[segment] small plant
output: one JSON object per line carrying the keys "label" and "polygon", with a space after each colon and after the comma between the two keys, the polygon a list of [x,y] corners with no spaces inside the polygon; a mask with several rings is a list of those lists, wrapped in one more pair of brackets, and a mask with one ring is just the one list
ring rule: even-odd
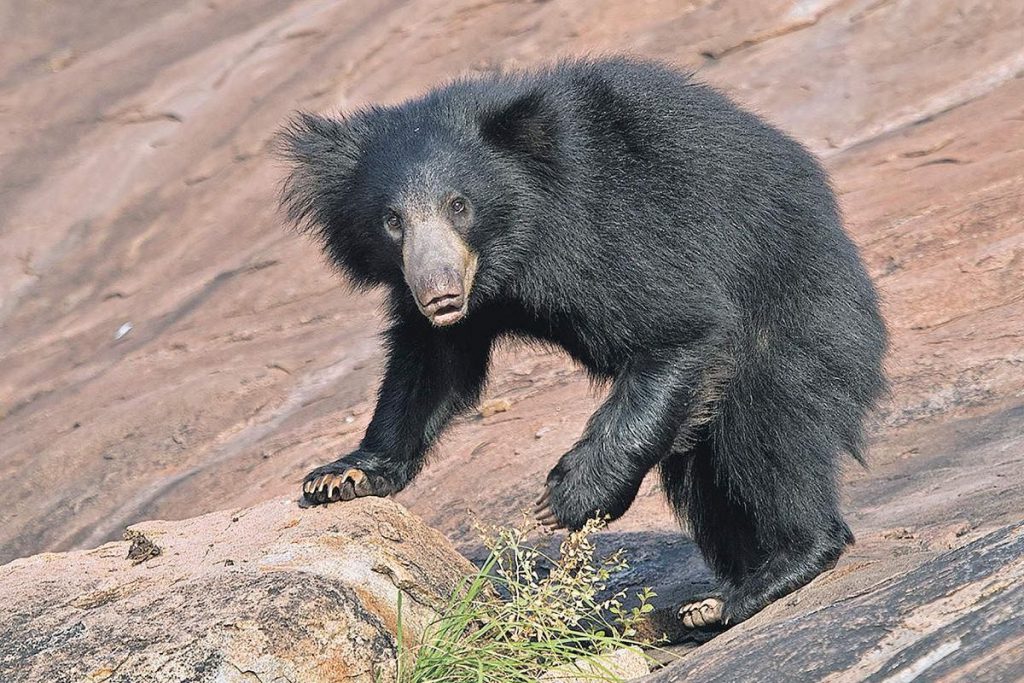
{"label": "small plant", "polygon": [[655,594],[647,587],[636,594],[636,605],[626,608],[626,590],[604,595],[610,578],[628,567],[622,550],[598,559],[591,535],[605,526],[603,521],[595,519],[568,535],[552,559],[525,541],[535,526],[525,524],[514,528],[478,527],[490,554],[479,572],[466,578],[437,619],[426,631],[420,644],[399,643],[399,682],[406,683],[535,682],[544,672],[582,660],[590,664],[588,677],[596,681],[620,681],[601,661],[599,656],[625,647],[641,647],[650,643],[638,638],[637,625],[653,608],[649,601]]}

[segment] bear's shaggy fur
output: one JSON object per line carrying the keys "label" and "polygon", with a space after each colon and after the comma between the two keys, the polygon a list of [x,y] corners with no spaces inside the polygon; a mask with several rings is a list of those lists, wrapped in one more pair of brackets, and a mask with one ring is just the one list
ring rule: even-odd
{"label": "bear's shaggy fur", "polygon": [[861,459],[864,418],[886,387],[881,365],[887,339],[875,292],[842,222],[824,170],[800,144],[705,85],[662,65],[621,58],[564,62],[539,72],[462,79],[397,106],[372,107],[338,119],[300,113],[282,134],[282,149],[292,168],[282,195],[290,219],[316,232],[335,261],[357,286],[386,286],[389,292],[388,362],[375,413],[358,450],[307,475],[303,493],[314,504],[397,492],[418,473],[431,446],[453,416],[477,403],[495,340],[520,336],[557,344],[611,389],[581,438],[549,474],[539,515],[550,524],[576,529],[598,512],[616,519],[628,510],[646,473],[658,467],[670,502],[689,523],[704,556],[723,582],[717,608],[689,620],[687,625],[735,624],[830,568],[853,538],[838,509],[837,472],[842,452]]}

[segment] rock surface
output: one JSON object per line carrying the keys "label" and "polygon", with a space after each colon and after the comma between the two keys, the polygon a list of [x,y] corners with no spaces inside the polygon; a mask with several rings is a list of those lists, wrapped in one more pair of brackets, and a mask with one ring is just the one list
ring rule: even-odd
{"label": "rock surface", "polygon": [[[708,667],[742,655],[744,639],[819,614],[822,638],[802,645],[824,653],[845,634],[821,609],[873,591],[1024,517],[1024,296],[1024,49],[1022,0],[654,0],[643,1],[389,0],[374,3],[288,0],[51,3],[11,0],[0,8],[0,413],[0,562],[44,551],[94,547],[144,518],[180,519],[227,506],[245,507],[278,495],[296,496],[303,472],[355,446],[368,421],[380,365],[378,298],[346,292],[311,244],[284,232],[272,198],[282,173],[265,151],[274,130],[293,108],[327,110],[407,97],[456,74],[494,67],[536,64],[555,55],[628,50],[686,67],[783,126],[825,158],[856,240],[885,299],[893,342],[889,363],[894,392],[873,429],[870,470],[848,468],[845,507],[859,541],[835,571],[721,639],[689,654]],[[398,498],[475,558],[480,552],[468,511],[488,522],[512,522],[535,496],[548,470],[576,438],[597,402],[584,375],[559,353],[513,348],[497,355],[487,399],[507,409],[467,416],[441,445],[434,463]],[[634,563],[625,585],[654,585],[665,607],[709,583],[708,571],[651,485],[604,537],[608,546],[626,546]],[[932,632],[927,625],[886,643],[887,662]],[[791,656],[784,643],[766,639],[758,650],[767,661]],[[845,665],[822,660],[807,678],[825,678]],[[875,646],[859,640],[848,645],[862,657]]]}
{"label": "rock surface", "polygon": [[129,528],[125,541],[108,543],[93,550],[42,554],[0,566],[0,591],[4,604],[0,628],[0,681],[86,681],[111,683],[205,681],[224,683],[291,681],[307,683],[349,681],[372,683],[394,680],[399,591],[403,597],[401,619],[404,642],[413,642],[472,566],[454,551],[452,544],[393,502],[368,498],[349,506],[300,510],[294,500],[278,499],[252,508],[219,512],[180,522],[146,522]]}
{"label": "rock surface", "polygon": [[541,676],[538,683],[586,683],[608,678],[613,676],[622,680],[638,679],[650,672],[648,657],[638,649],[622,648],[589,660],[579,660],[574,664],[554,669]]}
{"label": "rock surface", "polygon": [[[826,602],[815,599],[822,586],[816,585],[771,607],[753,623],[744,625],[708,642],[676,664],[643,680],[653,683],[681,683],[694,680],[731,683],[742,670],[744,680],[771,680],[788,681],[826,679],[833,683],[888,682],[919,680],[1006,682],[1024,680],[1024,523],[1001,528],[961,548],[944,553],[858,593],[851,593]],[[818,584],[842,581],[834,574],[821,577]]]}

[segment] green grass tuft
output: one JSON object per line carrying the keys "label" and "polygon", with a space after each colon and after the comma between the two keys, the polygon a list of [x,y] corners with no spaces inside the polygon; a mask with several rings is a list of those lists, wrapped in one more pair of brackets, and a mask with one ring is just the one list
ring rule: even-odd
{"label": "green grass tuft", "polygon": [[[592,520],[581,530],[568,534],[555,557],[548,557],[525,540],[535,526],[525,525],[515,528],[480,528],[489,556],[479,571],[465,579],[435,622],[428,627],[420,644],[399,641],[399,683],[479,683],[483,682],[534,683],[544,672],[582,660],[591,664],[590,681],[620,681],[598,657],[625,647],[644,647],[651,644],[638,637],[637,625],[654,609],[649,600],[655,595],[649,588],[635,593],[635,606],[626,607],[626,590],[606,595],[610,578],[629,567],[621,550],[604,557],[597,557],[591,535],[605,526],[601,520]],[[545,576],[543,566],[552,567]]]}

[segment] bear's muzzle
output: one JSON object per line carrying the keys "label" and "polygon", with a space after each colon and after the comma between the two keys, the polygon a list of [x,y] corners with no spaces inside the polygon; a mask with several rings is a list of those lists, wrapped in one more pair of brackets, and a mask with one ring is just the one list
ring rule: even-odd
{"label": "bear's muzzle", "polygon": [[466,315],[478,259],[455,229],[445,221],[435,220],[409,226],[403,238],[403,263],[405,278],[420,311],[436,326],[449,326],[459,321]]}

